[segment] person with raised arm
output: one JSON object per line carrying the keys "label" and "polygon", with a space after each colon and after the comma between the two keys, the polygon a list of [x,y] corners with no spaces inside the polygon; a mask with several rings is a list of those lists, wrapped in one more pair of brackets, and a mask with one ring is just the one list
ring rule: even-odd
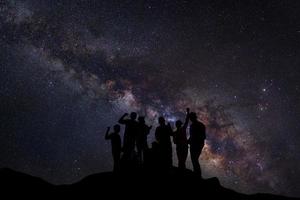
{"label": "person with raised arm", "polygon": [[190,111],[188,107],[186,110],[186,116],[184,124],[183,124],[181,120],[177,120],[175,124],[176,126],[176,130],[174,131],[173,138],[174,143],[176,146],[176,151],[178,159],[178,168],[182,170],[186,169],[186,161],[188,153],[188,149],[187,130],[188,125],[189,121],[189,113]]}

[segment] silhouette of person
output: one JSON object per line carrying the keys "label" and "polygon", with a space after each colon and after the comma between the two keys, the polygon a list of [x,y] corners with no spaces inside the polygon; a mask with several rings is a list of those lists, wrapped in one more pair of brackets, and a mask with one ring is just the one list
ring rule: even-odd
{"label": "silhouette of person", "polygon": [[152,127],[153,126],[149,126],[145,124],[145,117],[142,116],[138,117],[138,128],[136,140],[136,144],[137,148],[138,156],[139,161],[142,163],[144,162],[145,154],[145,153],[148,149],[147,137],[150,132],[150,131]]}
{"label": "silhouette of person", "polygon": [[112,133],[108,133],[110,132],[110,127],[107,127],[107,130],[105,135],[105,139],[107,140],[111,140],[112,155],[113,157],[114,165],[113,169],[115,172],[120,170],[120,163],[121,145],[121,138],[119,134],[120,130],[120,125],[117,124],[113,126],[114,130]]}
{"label": "silhouette of person", "polygon": [[128,116],[128,113],[126,113],[120,118],[118,122],[121,124],[125,125],[124,139],[123,144],[123,155],[122,159],[128,161],[132,161],[134,157],[135,151],[135,146],[136,138],[138,127],[138,122],[136,121],[137,115],[134,111],[130,115],[130,119],[125,119],[126,116]]}
{"label": "silhouette of person", "polygon": [[186,169],[186,161],[188,153],[188,142],[186,132],[187,126],[188,128],[189,118],[189,108],[187,108],[187,112],[186,117],[184,125],[181,120],[177,120],[175,124],[176,125],[176,129],[173,134],[173,140],[176,145],[176,151],[178,159],[178,165],[179,169]]}
{"label": "silhouette of person", "polygon": [[168,168],[172,167],[172,147],[170,135],[171,137],[173,134],[172,128],[171,128],[170,124],[167,125],[166,126],[164,117],[159,117],[158,122],[159,120],[159,125],[156,129],[155,134],[155,138],[158,144],[158,146],[160,154],[160,163],[163,168]]}
{"label": "silhouette of person", "polygon": [[190,153],[193,167],[194,171],[195,172],[199,174],[201,177],[201,170],[199,162],[199,157],[202,151],[206,137],[206,129],[204,124],[199,121],[198,122],[197,115],[195,112],[191,112],[189,115],[189,117],[192,123],[190,126],[190,136],[188,141],[190,145]]}

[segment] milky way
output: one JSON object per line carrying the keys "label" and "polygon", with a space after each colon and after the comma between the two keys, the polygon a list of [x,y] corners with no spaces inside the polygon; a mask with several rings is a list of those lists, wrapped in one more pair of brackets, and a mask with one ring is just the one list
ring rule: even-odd
{"label": "milky way", "polygon": [[[300,63],[299,55],[300,29],[299,17],[300,5],[283,1],[246,3],[237,2],[225,3],[194,3],[186,1],[145,1],[138,3],[131,1],[112,2],[108,1],[11,1],[5,0],[0,3],[0,28],[1,104],[0,167],[8,167],[41,177],[55,184],[72,183],[90,174],[111,170],[112,164],[109,144],[103,138],[106,127],[114,125],[124,112],[136,111],[147,118],[147,123],[156,126],[158,116],[163,115],[172,123],[177,119],[183,119],[185,107],[189,107],[198,113],[200,119],[207,127],[207,141],[200,159],[205,177],[217,176],[224,186],[246,193],[267,192],[292,196],[300,196],[299,151],[300,72],[298,68]],[[153,139],[153,132],[149,138],[149,145]]]}

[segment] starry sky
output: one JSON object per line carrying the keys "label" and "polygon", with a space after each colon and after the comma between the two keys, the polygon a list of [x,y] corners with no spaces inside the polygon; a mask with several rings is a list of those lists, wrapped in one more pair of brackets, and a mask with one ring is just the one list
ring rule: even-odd
{"label": "starry sky", "polygon": [[[264,192],[300,197],[300,149],[300,50],[300,1],[294,1],[187,1],[165,0],[159,1],[67,0],[1,0],[0,5],[0,137],[0,167],[7,167],[37,176],[55,184],[73,183],[90,174],[112,170],[110,143],[104,140],[106,127],[114,125],[123,113],[134,111],[147,116],[147,123],[155,127],[158,116],[163,115],[171,123],[178,119],[184,119],[184,111],[187,106],[196,112],[207,127],[207,140],[200,160],[205,178],[217,176],[224,186],[246,193]],[[153,131],[149,137],[149,143],[153,142]]]}

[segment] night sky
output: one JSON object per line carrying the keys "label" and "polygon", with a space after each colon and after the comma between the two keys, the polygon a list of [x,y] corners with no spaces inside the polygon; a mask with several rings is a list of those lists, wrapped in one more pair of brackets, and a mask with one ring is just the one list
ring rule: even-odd
{"label": "night sky", "polygon": [[[186,106],[196,112],[207,127],[207,138],[203,153],[200,158],[204,177],[218,177],[224,186],[246,193],[265,192],[300,197],[300,68],[300,1],[194,1],[135,1],[125,0],[118,2],[110,0],[93,1],[77,0],[68,1],[58,0],[1,0],[0,8],[0,168],[7,167],[37,176],[55,184],[73,183],[90,174],[112,170],[110,143],[104,140],[106,127],[114,125],[123,113],[134,111],[147,116],[147,123],[156,127],[157,116],[162,115],[172,122],[177,119],[183,119]],[[153,131],[149,138],[149,145],[153,140]]]}

